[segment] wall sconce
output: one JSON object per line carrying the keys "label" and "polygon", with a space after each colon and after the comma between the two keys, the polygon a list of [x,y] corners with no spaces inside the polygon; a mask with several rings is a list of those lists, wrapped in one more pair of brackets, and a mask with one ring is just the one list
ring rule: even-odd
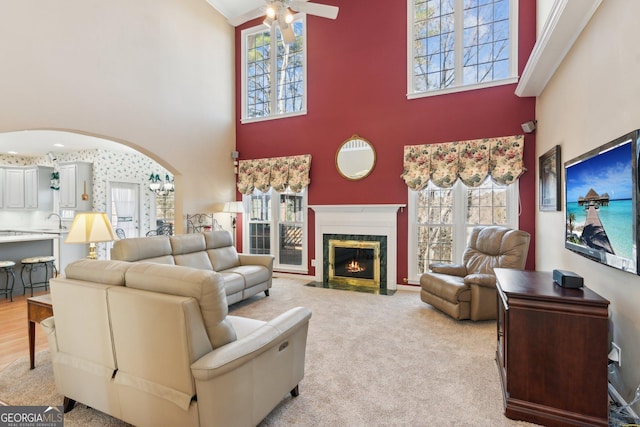
{"label": "wall sconce", "polygon": [[105,212],[84,212],[76,215],[74,219],[66,239],[64,243],[89,243],[89,259],[97,259],[95,248],[96,242],[107,242],[116,240],[112,226]]}
{"label": "wall sconce", "polygon": [[521,125],[523,132],[527,133],[531,133],[535,131],[537,122],[536,120],[531,120],[521,124]]}
{"label": "wall sconce", "polygon": [[159,175],[151,173],[149,180],[149,189],[154,192],[159,196],[166,196],[170,193],[174,191],[174,182],[173,178],[170,178],[169,174],[166,174],[164,181],[160,179]]}

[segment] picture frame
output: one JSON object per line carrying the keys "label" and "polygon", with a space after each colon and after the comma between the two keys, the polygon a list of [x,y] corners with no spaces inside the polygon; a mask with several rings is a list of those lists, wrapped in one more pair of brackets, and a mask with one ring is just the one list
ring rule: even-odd
{"label": "picture frame", "polygon": [[557,145],[539,157],[539,211],[561,211],[561,157],[560,146]]}

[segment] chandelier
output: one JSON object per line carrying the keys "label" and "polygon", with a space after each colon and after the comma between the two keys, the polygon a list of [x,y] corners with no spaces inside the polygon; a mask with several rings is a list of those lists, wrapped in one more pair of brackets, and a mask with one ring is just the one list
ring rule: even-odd
{"label": "chandelier", "polygon": [[164,182],[158,174],[151,173],[149,180],[149,190],[154,192],[158,196],[166,196],[170,193],[174,192],[174,182],[173,178],[170,178],[169,174],[166,174]]}

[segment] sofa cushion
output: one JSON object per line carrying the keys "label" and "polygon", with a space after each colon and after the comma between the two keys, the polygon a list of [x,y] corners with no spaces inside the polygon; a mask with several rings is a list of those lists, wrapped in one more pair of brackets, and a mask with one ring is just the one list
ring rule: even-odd
{"label": "sofa cushion", "polygon": [[219,272],[224,279],[226,295],[228,296],[236,293],[240,293],[244,290],[245,286],[245,280],[243,276],[237,273],[231,272],[227,270]]}
{"label": "sofa cushion", "polygon": [[153,236],[151,237],[124,239],[116,241],[111,251],[111,258],[115,260],[134,261],[142,260],[165,264],[174,264],[171,244],[168,236]]}
{"label": "sofa cushion", "polygon": [[244,279],[245,283],[245,287],[249,287],[253,285],[257,285],[268,281],[272,278],[269,270],[265,267],[260,265],[243,265],[241,266],[235,267],[225,270],[226,273],[235,273],[241,275]]}
{"label": "sofa cushion", "polygon": [[192,297],[198,300],[204,323],[213,348],[219,347],[236,340],[236,334],[230,322],[225,319],[228,312],[224,283],[222,276],[212,271],[195,269],[179,266],[173,266],[143,262],[132,265],[126,272],[126,287],[175,295]]}
{"label": "sofa cushion", "polygon": [[206,243],[207,252],[214,270],[219,271],[225,270],[240,265],[238,254],[234,246],[231,234],[225,230],[218,230],[206,233],[203,233]]}
{"label": "sofa cushion", "polygon": [[188,234],[171,236],[170,239],[175,264],[178,265],[201,269],[214,270],[205,249],[205,240],[203,235],[200,233],[198,234]]}
{"label": "sofa cushion", "polygon": [[96,260],[82,259],[70,263],[65,269],[65,274],[66,278],[71,279],[81,280],[113,286],[125,286],[125,274],[132,264],[124,261],[108,260]]}
{"label": "sofa cushion", "polygon": [[175,235],[170,237],[171,248],[174,256],[177,255],[193,253],[194,252],[205,251],[205,237],[200,233],[195,234],[189,234]]}

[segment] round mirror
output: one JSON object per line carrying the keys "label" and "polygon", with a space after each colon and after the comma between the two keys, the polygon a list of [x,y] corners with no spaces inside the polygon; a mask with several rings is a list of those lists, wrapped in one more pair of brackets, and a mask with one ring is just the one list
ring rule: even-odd
{"label": "round mirror", "polygon": [[339,173],[344,177],[351,180],[357,180],[362,179],[369,175],[375,166],[376,159],[375,150],[369,141],[357,135],[354,135],[342,143],[337,152],[336,157],[336,167]]}

